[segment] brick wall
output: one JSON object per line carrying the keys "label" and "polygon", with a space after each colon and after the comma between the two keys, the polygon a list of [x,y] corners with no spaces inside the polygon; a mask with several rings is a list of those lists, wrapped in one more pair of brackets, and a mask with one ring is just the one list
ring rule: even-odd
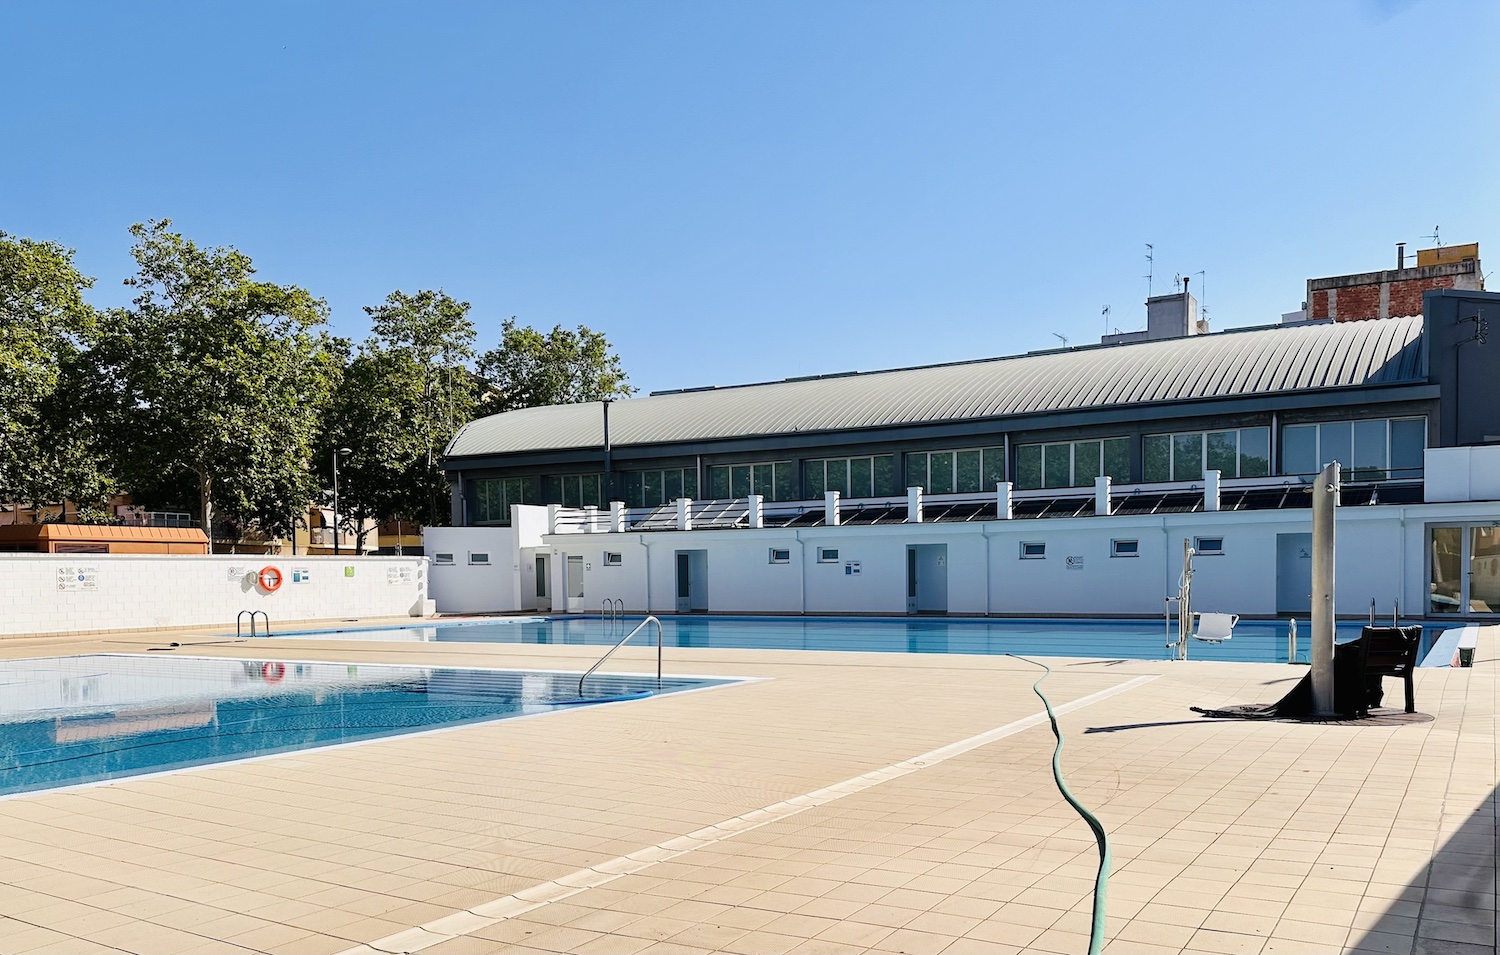
{"label": "brick wall", "polygon": [[1309,319],[1326,319],[1330,317],[1329,308],[1329,293],[1325,291],[1317,291],[1312,293],[1310,301],[1310,310]]}
{"label": "brick wall", "polygon": [[1454,280],[1453,276],[1439,276],[1426,279],[1397,282],[1390,284],[1388,316],[1398,317],[1422,314],[1422,294],[1425,290],[1454,288]]}
{"label": "brick wall", "polygon": [[1382,318],[1380,312],[1381,284],[1344,287],[1337,290],[1335,317],[1338,322]]}

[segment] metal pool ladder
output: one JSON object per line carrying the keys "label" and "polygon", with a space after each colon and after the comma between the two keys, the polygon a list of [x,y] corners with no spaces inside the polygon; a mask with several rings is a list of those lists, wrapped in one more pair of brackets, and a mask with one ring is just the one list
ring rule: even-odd
{"label": "metal pool ladder", "polygon": [[613,634],[620,627],[624,608],[623,600],[618,598],[603,598],[601,605],[601,619],[604,625],[606,634]]}
{"label": "metal pool ladder", "polygon": [[580,677],[578,688],[579,697],[583,696],[583,689],[585,680],[622,646],[638,632],[645,628],[649,624],[655,624],[657,632],[657,646],[658,650],[657,669],[657,686],[660,690],[662,683],[662,654],[663,634],[661,622],[655,615],[648,615],[639,625],[634,628],[615,644]]}
{"label": "metal pool ladder", "polygon": [[236,621],[236,632],[237,638],[241,637],[244,618],[248,615],[250,626],[250,638],[257,638],[256,617],[263,618],[265,625],[265,637],[271,637],[268,614],[262,610],[241,610],[237,616]]}

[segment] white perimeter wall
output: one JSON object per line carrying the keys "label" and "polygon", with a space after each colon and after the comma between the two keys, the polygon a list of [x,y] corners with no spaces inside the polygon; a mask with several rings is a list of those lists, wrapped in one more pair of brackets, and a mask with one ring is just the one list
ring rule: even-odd
{"label": "white perimeter wall", "polygon": [[[571,610],[597,614],[604,599],[620,599],[629,613],[676,611],[676,553],[680,550],[707,551],[707,608],[712,612],[906,614],[906,546],[914,544],[945,544],[949,614],[1110,614],[1155,615],[1163,612],[1163,597],[1176,593],[1184,538],[1223,537],[1224,554],[1195,557],[1194,608],[1268,617],[1277,613],[1277,536],[1310,533],[1310,509],[1289,510],[937,524],[717,531],[545,535],[536,551],[551,554],[552,594],[563,593],[563,569],[570,554],[584,557],[584,598],[568,602]],[[1427,593],[1426,528],[1428,524],[1500,520],[1500,502],[1340,508],[1337,513],[1337,611],[1345,615],[1365,614],[1372,596],[1384,615],[1398,598],[1406,613],[1422,614]],[[1112,540],[1138,540],[1139,557],[1111,557]],[[1022,542],[1045,543],[1045,559],[1020,559]],[[819,563],[819,548],[838,548],[837,563]],[[791,551],[788,564],[770,563],[772,548]],[[620,566],[605,565],[605,552],[620,553]],[[527,609],[499,604],[461,609]],[[511,563],[486,573],[510,573]],[[495,583],[489,593],[511,592]]]}
{"label": "white perimeter wall", "polygon": [[[425,557],[345,557],[92,555],[80,554],[0,554],[0,635],[191,626],[233,626],[239,610],[265,610],[273,626],[285,621],[421,614],[428,591]],[[255,574],[267,565],[280,569],[284,583],[275,593],[266,593],[255,584]],[[296,580],[294,572],[305,572],[305,580]]]}

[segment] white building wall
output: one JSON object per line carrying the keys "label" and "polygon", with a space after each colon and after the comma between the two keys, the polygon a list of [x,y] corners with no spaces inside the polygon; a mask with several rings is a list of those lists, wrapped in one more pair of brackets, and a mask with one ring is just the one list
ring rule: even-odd
{"label": "white building wall", "polygon": [[512,612],[523,610],[521,550],[518,530],[513,527],[435,527],[423,529],[424,551],[433,561],[430,571],[430,592],[440,611],[446,613]]}
{"label": "white building wall", "polygon": [[[399,616],[424,614],[428,588],[427,561],[421,557],[304,557],[227,555],[193,556],[43,554],[0,554],[0,635],[33,634],[196,626],[233,627],[238,612],[249,609],[266,611],[273,626],[290,620],[334,620],[357,616]],[[270,594],[256,585],[256,574],[264,567],[277,567],[284,583]]]}

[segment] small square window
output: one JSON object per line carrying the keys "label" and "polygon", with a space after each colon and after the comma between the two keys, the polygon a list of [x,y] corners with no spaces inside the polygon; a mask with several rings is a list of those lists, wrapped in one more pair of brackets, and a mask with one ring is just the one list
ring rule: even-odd
{"label": "small square window", "polygon": [[1224,551],[1224,541],[1222,537],[1195,537],[1194,550],[1197,555],[1222,555]]}
{"label": "small square window", "polygon": [[785,564],[790,562],[790,549],[771,548],[769,551],[769,563],[776,564]]}
{"label": "small square window", "polygon": [[469,565],[490,565],[490,554],[487,552],[469,552]]}
{"label": "small square window", "polygon": [[434,565],[454,565],[454,555],[451,553],[436,553],[434,556]]}
{"label": "small square window", "polygon": [[820,547],[818,550],[818,562],[823,563],[835,563],[839,561],[839,550],[836,548],[824,548]]}
{"label": "small square window", "polygon": [[1020,559],[1044,559],[1046,555],[1046,546],[1044,542],[1022,542],[1020,545]]}
{"label": "small square window", "polygon": [[606,567],[615,567],[622,566],[622,554],[614,552],[604,552],[602,564]]}
{"label": "small square window", "polygon": [[1111,540],[1111,557],[1135,557],[1139,556],[1139,545],[1138,540]]}

